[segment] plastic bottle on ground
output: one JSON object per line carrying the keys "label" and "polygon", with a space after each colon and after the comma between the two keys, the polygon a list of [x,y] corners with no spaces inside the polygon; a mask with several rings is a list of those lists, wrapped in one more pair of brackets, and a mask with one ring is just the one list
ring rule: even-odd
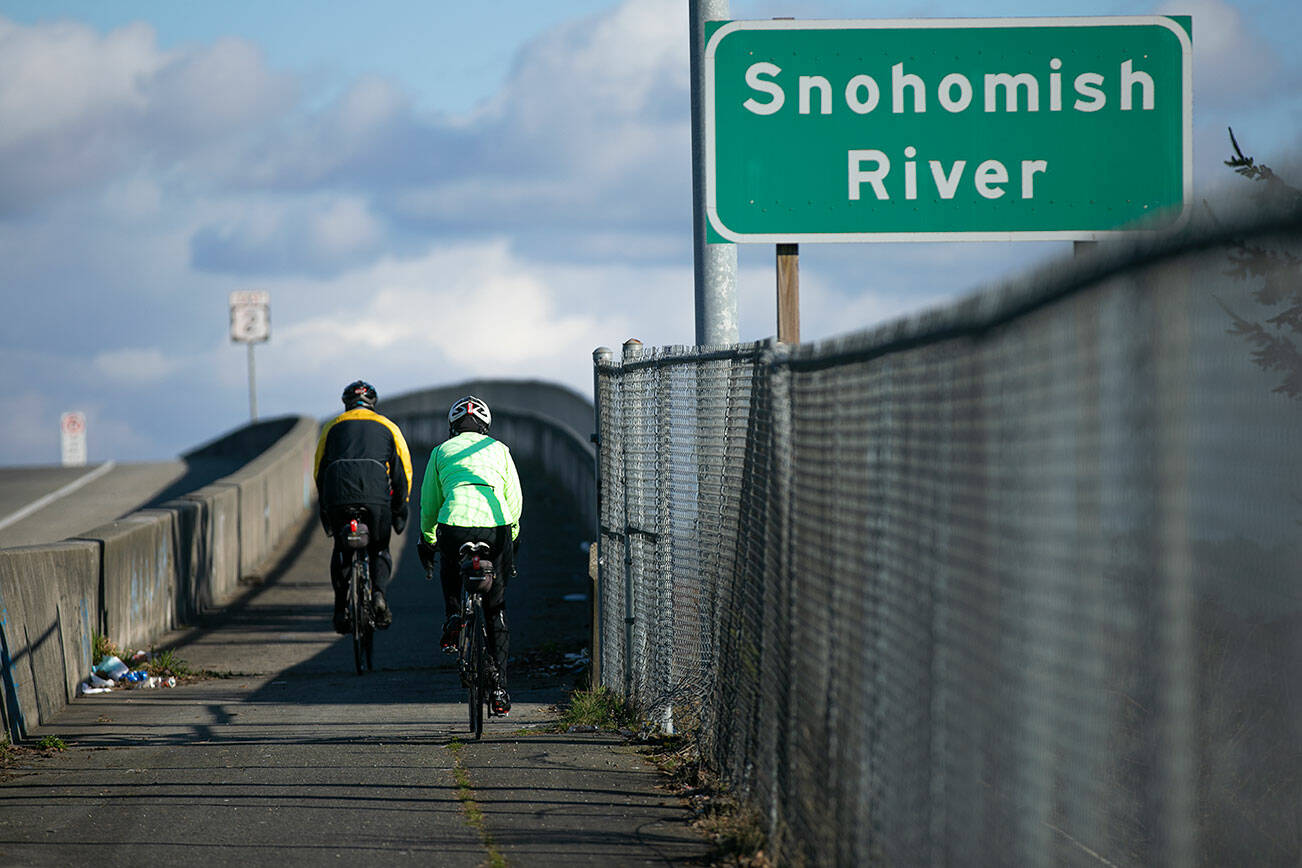
{"label": "plastic bottle on ground", "polygon": [[115,655],[110,655],[101,661],[94,669],[97,674],[104,678],[119,679],[129,671],[129,667]]}

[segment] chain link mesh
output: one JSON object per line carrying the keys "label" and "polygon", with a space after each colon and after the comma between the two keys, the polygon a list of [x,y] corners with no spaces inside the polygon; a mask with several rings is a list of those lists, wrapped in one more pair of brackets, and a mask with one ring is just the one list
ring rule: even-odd
{"label": "chain link mesh", "polygon": [[1302,857],[1302,498],[1302,363],[1288,336],[1302,330],[1302,270],[1296,222],[1186,238],[979,295],[921,318],[815,345],[752,344],[714,352],[685,348],[636,349],[596,366],[601,502],[599,650],[603,683],[699,738],[703,753],[766,820],[770,856],[791,865],[1297,865]]}

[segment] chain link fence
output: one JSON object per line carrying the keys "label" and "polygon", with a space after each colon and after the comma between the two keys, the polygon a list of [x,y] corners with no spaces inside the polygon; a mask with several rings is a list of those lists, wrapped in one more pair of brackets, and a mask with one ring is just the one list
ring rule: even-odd
{"label": "chain link fence", "polygon": [[1302,856],[1302,362],[1294,343],[1302,326],[1299,218],[1188,231],[1178,239],[1089,257],[911,320],[815,345],[748,344],[720,350],[626,347],[621,359],[597,358],[595,373],[599,442],[598,661],[600,681],[650,710],[668,727],[697,734],[704,756],[765,821],[769,855],[782,865],[1299,865]]}

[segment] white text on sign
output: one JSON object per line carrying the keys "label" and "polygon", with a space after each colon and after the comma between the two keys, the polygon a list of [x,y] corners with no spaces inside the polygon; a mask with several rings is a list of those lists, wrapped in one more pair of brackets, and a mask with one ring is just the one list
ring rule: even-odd
{"label": "white text on sign", "polygon": [[[1037,112],[1041,110],[1041,82],[1033,73],[1000,73],[984,74],[982,107],[985,112]],[[860,201],[862,184],[869,184],[877,201],[891,199],[885,182],[892,168],[888,154],[878,149],[852,149],[848,151],[848,200]],[[787,93],[777,78],[783,70],[771,62],[756,62],[746,70],[745,79],[749,88],[768,98],[765,102],[750,96],[742,105],[751,113],[762,116],[776,114],[786,103]],[[921,76],[906,72],[903,62],[891,66],[891,112],[898,115],[910,110],[919,115],[927,112],[927,84]],[[1121,111],[1135,111],[1137,93],[1139,110],[1151,111],[1155,108],[1154,80],[1147,72],[1136,70],[1132,59],[1120,63],[1117,95]],[[820,115],[833,114],[833,85],[824,75],[797,76],[797,114],[810,115],[816,103]],[[942,76],[936,89],[936,101],[947,113],[969,111],[975,101],[972,80],[959,72]],[[1071,81],[1076,98],[1071,104],[1071,110],[1088,113],[1100,110],[1109,102],[1104,75],[1084,70]],[[857,114],[870,114],[881,104],[881,88],[872,76],[858,73],[847,80],[843,90],[844,107]],[[976,192],[985,199],[999,199],[1005,195],[1004,185],[1011,180],[1007,166],[997,159],[979,162],[971,177]],[[969,161],[959,159],[946,166],[934,159],[927,164],[939,200],[953,200]],[[1064,111],[1062,59],[1053,57],[1047,65],[1047,111]],[[1020,160],[1020,198],[1033,200],[1035,175],[1049,171],[1046,159]],[[918,195],[916,147],[910,146],[904,149],[903,199],[916,200]]]}
{"label": "white text on sign", "polygon": [[[984,73],[982,110],[990,114],[1001,110],[1009,113],[1041,111],[1041,84],[1036,75],[1028,72],[1015,73]],[[748,87],[768,97],[767,102],[750,97],[742,104],[746,110],[757,115],[774,115],[786,105],[787,92],[777,78],[783,70],[771,62],[757,62],[748,68],[744,76]],[[891,112],[899,115],[909,110],[920,115],[928,111],[927,84],[921,76],[906,72],[902,62],[891,66]],[[1135,96],[1138,91],[1140,111],[1155,110],[1155,87],[1152,75],[1134,68],[1134,61],[1129,59],[1121,63],[1116,94],[1122,112],[1136,109]],[[1071,110],[1089,113],[1101,110],[1108,104],[1107,80],[1100,72],[1080,72],[1073,80],[1073,89],[1077,97],[1071,104]],[[971,79],[960,73],[950,73],[941,78],[936,89],[937,103],[948,113],[961,113],[973,107],[974,91]],[[818,114],[832,115],[834,88],[828,78],[820,75],[800,75],[797,80],[798,114],[812,114],[815,91],[818,96]],[[846,82],[842,93],[845,107],[857,114],[868,114],[877,109],[881,100],[881,89],[874,77],[857,73]],[[1054,58],[1049,61],[1047,111],[1064,111],[1062,84],[1062,59]]]}

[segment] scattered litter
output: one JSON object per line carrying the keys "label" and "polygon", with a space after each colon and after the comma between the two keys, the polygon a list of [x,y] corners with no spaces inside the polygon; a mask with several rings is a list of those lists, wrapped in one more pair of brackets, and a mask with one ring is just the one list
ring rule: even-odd
{"label": "scattered litter", "polygon": [[94,668],[94,672],[102,677],[112,679],[119,679],[129,671],[129,667],[121,659],[114,655],[110,655],[102,660]]}
{"label": "scattered litter", "polygon": [[573,593],[565,595],[562,599],[568,602],[584,602],[588,599],[586,594],[582,593]]}
{"label": "scattered litter", "polygon": [[[78,695],[84,695],[111,692],[115,687],[133,689],[171,688],[177,686],[177,679],[173,676],[151,676],[144,669],[124,671],[118,679],[102,677],[93,671],[86,680],[78,685]],[[95,669],[101,671],[117,671],[120,667],[111,662],[117,660],[118,664],[124,665],[115,657],[105,659]]]}
{"label": "scattered litter", "polygon": [[137,650],[130,658],[130,664],[136,666],[148,662],[150,656],[145,650]]}

